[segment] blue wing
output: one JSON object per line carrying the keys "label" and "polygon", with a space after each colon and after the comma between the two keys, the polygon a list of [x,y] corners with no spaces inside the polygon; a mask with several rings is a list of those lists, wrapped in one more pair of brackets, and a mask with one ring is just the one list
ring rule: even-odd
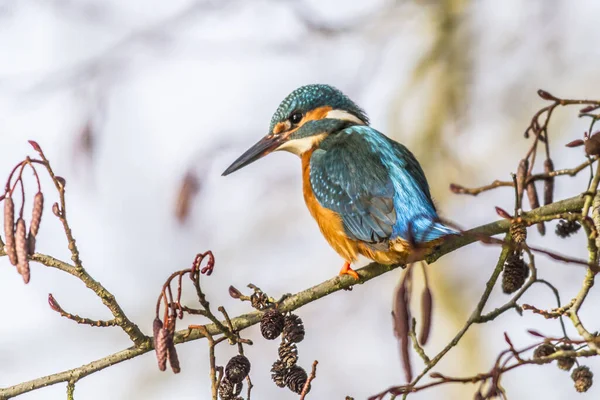
{"label": "blue wing", "polygon": [[350,238],[374,244],[397,238],[410,239],[425,242],[456,232],[438,222],[438,217],[430,195],[429,188],[424,174],[417,160],[407,148],[367,126],[353,126],[326,138],[312,155],[310,163],[310,182],[315,196],[321,205],[341,215],[344,228]]}

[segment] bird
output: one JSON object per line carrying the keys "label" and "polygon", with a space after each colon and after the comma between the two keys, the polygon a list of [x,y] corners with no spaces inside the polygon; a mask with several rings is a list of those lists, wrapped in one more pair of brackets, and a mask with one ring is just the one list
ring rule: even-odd
{"label": "bird", "polygon": [[456,230],[441,221],[431,196],[427,179],[418,161],[408,148],[371,127],[365,111],[338,89],[326,84],[312,84],[298,87],[282,101],[272,117],[267,134],[232,163],[221,175],[226,176],[275,151],[287,151],[300,157],[302,169],[302,184],[305,203],[328,243],[345,261],[338,275],[349,275],[358,281],[359,275],[351,266],[362,255],[381,264],[391,265],[408,263],[419,249],[433,249],[448,236],[459,234]]}

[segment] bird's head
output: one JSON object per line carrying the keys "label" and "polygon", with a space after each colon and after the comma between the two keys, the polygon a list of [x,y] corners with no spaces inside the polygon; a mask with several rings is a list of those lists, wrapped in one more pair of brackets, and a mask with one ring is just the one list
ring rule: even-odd
{"label": "bird's head", "polygon": [[315,147],[328,135],[333,134],[350,125],[368,125],[368,119],[363,110],[339,90],[331,86],[322,84],[313,84],[300,87],[287,96],[281,103],[272,117],[268,134],[243,154],[224,171],[223,175],[227,175],[249,164],[274,151],[283,150],[299,155]]}

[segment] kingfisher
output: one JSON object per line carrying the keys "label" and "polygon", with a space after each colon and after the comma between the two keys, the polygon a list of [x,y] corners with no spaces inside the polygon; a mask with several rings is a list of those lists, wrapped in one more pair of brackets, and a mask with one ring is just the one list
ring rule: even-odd
{"label": "kingfisher", "polygon": [[311,84],[296,89],[282,101],[272,117],[268,133],[230,165],[222,174],[226,176],[275,151],[283,150],[297,155],[301,158],[304,199],[310,213],[317,223],[324,237],[335,251],[346,260],[339,275],[349,275],[358,281],[359,275],[351,267],[360,254],[381,264],[403,264],[411,260],[417,249],[433,249],[448,235],[456,235],[457,231],[441,222],[436,210],[424,172],[414,155],[404,146],[371,127],[366,113],[341,91],[329,85]]}

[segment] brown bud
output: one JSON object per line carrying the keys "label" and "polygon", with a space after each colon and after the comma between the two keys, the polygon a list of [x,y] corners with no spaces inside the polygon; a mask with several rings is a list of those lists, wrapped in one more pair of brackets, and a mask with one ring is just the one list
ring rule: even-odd
{"label": "brown bud", "polygon": [[55,312],[60,312],[61,310],[59,305],[51,293],[48,296],[48,303],[52,310],[57,311]]}
{"label": "brown bud", "polygon": [[522,199],[525,188],[525,184],[528,174],[529,162],[527,158],[525,158],[520,161],[517,171],[516,178],[517,194],[519,201]]}
{"label": "brown bud", "polygon": [[565,146],[570,148],[577,147],[584,145],[584,141],[582,139],[578,139],[573,141],[572,141],[566,144]]}
{"label": "brown bud", "polygon": [[503,209],[499,207],[495,207],[496,212],[501,218],[508,219],[512,219],[512,217],[508,212]]}
{"label": "brown bud", "polygon": [[58,183],[59,187],[60,190],[64,190],[64,189],[66,185],[66,181],[63,177],[59,176],[55,176],[56,182]]}
{"label": "brown bud", "polygon": [[464,193],[464,187],[461,186],[457,184],[452,183],[449,187],[450,191],[456,194],[460,194]]}
{"label": "brown bud", "polygon": [[580,109],[579,113],[588,113],[592,111],[593,111],[598,108],[598,105],[590,105]]}
{"label": "brown bud", "polygon": [[18,218],[16,226],[15,239],[15,244],[18,262],[17,265],[17,270],[21,275],[25,283],[28,283],[30,279],[30,270],[28,256],[28,252],[29,248],[28,243],[26,236],[26,229],[25,222],[22,218]]}
{"label": "brown bud", "polygon": [[37,236],[39,229],[40,224],[42,215],[44,201],[44,197],[42,193],[43,192],[39,192],[34,196],[34,200],[32,216],[30,227],[30,232],[33,236]]}
{"label": "brown bud", "polygon": [[[553,203],[554,188],[554,184],[555,178],[553,177],[549,177],[544,180],[544,205],[547,205]],[[554,166],[552,160],[549,158],[544,161],[544,172],[547,174],[554,172]]]}
{"label": "brown bud", "polygon": [[52,211],[54,214],[56,216],[60,218],[62,214],[61,215],[60,206],[58,205],[59,204],[55,202],[52,207]]}
{"label": "brown bud", "polygon": [[546,336],[545,336],[539,332],[531,329],[527,330],[527,332],[531,335],[542,338],[546,338]]}
{"label": "brown bud", "polygon": [[552,95],[548,92],[544,90],[540,89],[537,92],[540,97],[545,100],[557,100],[557,98]]}
{"label": "brown bud", "polygon": [[426,286],[422,292],[421,301],[421,328],[419,337],[419,341],[421,345],[425,345],[428,340],[431,328],[432,312],[432,295],[430,289]]}
{"label": "brown bud", "polygon": [[14,203],[11,197],[7,196],[4,201],[4,230],[6,243],[5,244],[5,250],[7,254],[12,265],[17,266],[18,262],[15,244],[14,217]]}
{"label": "brown bud", "polygon": [[166,366],[168,349],[168,333],[165,328],[161,328],[158,332],[158,334],[154,337],[154,341],[155,349],[157,357],[159,370],[164,371],[166,370]]}
{"label": "brown bud", "polygon": [[242,295],[242,294],[238,289],[231,285],[228,290],[229,290],[229,294],[232,298],[239,299]]}
{"label": "brown bud", "polygon": [[40,153],[42,152],[41,148],[37,142],[32,140],[30,140],[28,141],[35,151],[39,152]]}

